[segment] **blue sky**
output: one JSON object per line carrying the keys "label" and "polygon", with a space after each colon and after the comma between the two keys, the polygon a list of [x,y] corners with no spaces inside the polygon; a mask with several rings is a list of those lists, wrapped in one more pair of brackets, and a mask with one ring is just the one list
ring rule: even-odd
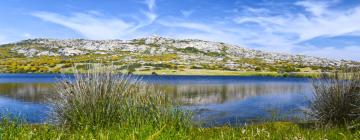
{"label": "blue sky", "polygon": [[339,59],[360,60],[360,0],[318,0],[314,1],[300,0],[109,0],[103,1],[95,0],[3,0],[0,3],[0,44],[32,38],[56,38],[60,39],[75,38],[100,39],[130,39],[154,35],[175,38],[190,38],[224,42],[238,45],[244,47],[274,52],[279,52],[308,55]]}

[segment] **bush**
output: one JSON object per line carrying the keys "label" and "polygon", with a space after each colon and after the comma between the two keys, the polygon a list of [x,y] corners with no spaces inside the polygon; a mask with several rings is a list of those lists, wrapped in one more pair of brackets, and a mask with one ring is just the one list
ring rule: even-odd
{"label": "bush", "polygon": [[256,67],[255,70],[256,71],[261,71],[261,68],[260,67]]}
{"label": "bush", "polygon": [[313,81],[314,95],[314,101],[312,102],[310,115],[319,121],[323,124],[340,125],[346,125],[351,123],[358,122],[360,118],[360,75],[359,70],[354,70],[340,72],[336,72],[333,74],[323,74],[317,79]]}
{"label": "bush", "polygon": [[64,68],[68,68],[73,66],[74,65],[70,63],[66,63],[61,67]]}
{"label": "bush", "polygon": [[187,114],[172,108],[171,103],[163,93],[150,85],[144,83],[137,78],[126,75],[120,75],[113,73],[113,69],[101,68],[95,68],[84,74],[75,73],[75,80],[71,81],[66,80],[57,84],[58,92],[60,94],[59,98],[54,100],[54,111],[52,121],[66,128],[77,129],[86,129],[97,130],[103,128],[115,127],[120,128],[148,126],[157,128],[165,125],[166,124],[174,127],[189,126],[187,124],[190,120]]}

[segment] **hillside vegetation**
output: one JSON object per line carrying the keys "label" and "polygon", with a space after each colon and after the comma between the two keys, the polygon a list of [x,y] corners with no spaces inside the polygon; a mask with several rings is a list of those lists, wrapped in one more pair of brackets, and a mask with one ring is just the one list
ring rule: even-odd
{"label": "hillside vegetation", "polygon": [[238,46],[222,43],[197,40],[178,40],[154,36],[145,38],[124,41],[122,40],[94,40],[74,39],[70,40],[38,39],[26,40],[15,43],[3,45],[0,46],[0,72],[5,73],[73,73],[72,65],[81,71],[85,71],[91,67],[87,64],[102,64],[115,66],[119,72],[128,72],[142,74],[148,74],[166,71],[171,71],[171,73],[163,73],[166,74],[191,73],[192,71],[201,70],[206,76],[206,73],[217,73],[217,71],[226,71],[223,73],[242,72],[270,72],[281,75],[294,72],[303,73],[317,73],[321,71],[329,71],[337,67],[359,65],[359,62],[332,60],[321,58],[298,55],[291,55],[275,53],[270,53],[244,48]]}

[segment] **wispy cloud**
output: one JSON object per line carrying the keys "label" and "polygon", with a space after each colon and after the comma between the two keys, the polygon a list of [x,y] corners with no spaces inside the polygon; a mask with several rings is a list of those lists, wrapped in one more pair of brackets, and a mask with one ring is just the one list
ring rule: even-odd
{"label": "wispy cloud", "polygon": [[161,35],[163,35],[175,38],[186,39],[199,39],[211,41],[225,42],[230,43],[237,44],[243,47],[247,47],[246,46],[241,44],[244,43],[238,38],[245,38],[245,36],[240,35],[242,34],[237,34],[237,29],[230,28],[225,25],[221,25],[212,23],[206,23],[189,21],[180,19],[172,18],[173,19],[162,20],[158,21],[159,24],[165,27],[165,29],[169,30],[171,32],[165,32]]}
{"label": "wispy cloud", "polygon": [[50,12],[40,11],[31,13],[32,16],[37,17],[45,21],[54,23],[71,29],[79,33],[85,37],[91,39],[119,39],[117,38],[126,39],[139,36],[143,33],[139,29],[151,24],[157,19],[157,15],[155,11],[156,5],[156,0],[144,0],[144,4],[147,6],[147,10],[139,10],[142,15],[133,15],[133,20],[125,20],[121,18],[117,17],[107,16],[102,13],[98,11],[93,10],[85,12],[78,12],[67,15]]}
{"label": "wispy cloud", "polygon": [[148,24],[151,24],[152,23],[156,20],[158,16],[155,11],[156,5],[156,0],[145,0],[145,4],[147,5],[148,9],[147,11],[143,11],[144,15],[150,20],[146,23]]}
{"label": "wispy cloud", "polygon": [[30,39],[33,35],[30,33],[24,33],[23,36],[28,39],[29,37]]}
{"label": "wispy cloud", "polygon": [[305,49],[301,51],[302,54],[315,56],[331,58],[336,59],[340,59],[355,60],[359,61],[360,60],[359,55],[360,50],[360,46],[349,46],[340,48],[336,47],[327,47],[321,48],[313,46],[302,46],[302,49]]}
{"label": "wispy cloud", "polygon": [[128,31],[132,28],[134,27],[134,25],[130,23],[128,23],[120,19],[114,18],[103,18],[93,14],[89,13],[74,13],[68,16],[61,15],[56,13],[46,12],[35,12],[31,14],[36,17],[41,18],[42,20],[58,24],[76,31],[88,38],[93,39],[114,39],[125,35],[129,33]]}
{"label": "wispy cloud", "polygon": [[207,33],[211,33],[216,34],[222,33],[221,31],[216,29],[213,27],[212,26],[200,23],[191,22],[181,21],[166,21],[162,20],[164,21],[159,21],[160,24],[167,27],[177,27],[190,29]]}
{"label": "wispy cloud", "polygon": [[195,10],[182,10],[180,11],[183,16],[187,18],[188,17],[192,15],[194,11]]}
{"label": "wispy cloud", "polygon": [[294,4],[299,6],[304,7],[305,10],[309,12],[313,15],[316,16],[320,16],[324,14],[325,12],[326,14],[327,9],[330,5],[330,3],[326,2],[321,2],[305,1],[299,1]]}
{"label": "wispy cloud", "polygon": [[[315,1],[300,1],[293,4],[301,8],[302,8],[309,13],[308,15],[304,13],[285,13],[281,15],[261,14],[256,13],[251,16],[239,16],[234,19],[235,23],[242,25],[251,24],[261,26],[257,30],[253,30],[258,35],[254,37],[258,41],[254,42],[244,40],[247,44],[254,43],[271,48],[269,49],[280,48],[277,46],[285,46],[281,48],[290,51],[290,52],[303,53],[311,55],[332,57],[333,58],[344,58],[345,55],[352,59],[360,59],[357,54],[349,52],[354,51],[359,53],[359,50],[356,46],[335,48],[323,46],[317,49],[310,49],[316,46],[300,46],[299,43],[321,37],[330,37],[348,35],[356,35],[356,33],[360,32],[360,24],[355,24],[360,22],[360,7],[356,7],[348,10],[333,10],[328,8],[339,1],[321,1],[323,2]],[[335,56],[330,54],[334,53],[339,54]],[[276,43],[268,45],[275,41]],[[299,50],[298,48],[305,48]]]}
{"label": "wispy cloud", "polygon": [[150,11],[154,11],[154,10],[156,6],[156,0],[145,0],[146,5],[147,3],[148,8]]}
{"label": "wispy cloud", "polygon": [[[275,33],[286,33],[295,34],[300,37],[296,40],[299,42],[323,36],[335,36],[344,35],[360,31],[360,24],[355,24],[360,22],[360,8],[355,8],[345,11],[332,11],[328,9],[322,9],[321,12],[318,10],[313,10],[312,13],[316,16],[307,16],[303,14],[290,14],[282,16],[268,16],[242,17],[237,17],[234,21],[241,24],[252,22],[256,23],[260,25],[268,31]],[[309,8],[306,5],[305,9]]]}

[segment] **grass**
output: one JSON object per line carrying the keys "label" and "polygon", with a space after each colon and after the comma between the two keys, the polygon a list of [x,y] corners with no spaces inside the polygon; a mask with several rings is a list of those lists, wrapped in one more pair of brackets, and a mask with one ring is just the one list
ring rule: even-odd
{"label": "grass", "polygon": [[115,127],[104,129],[98,129],[96,132],[88,130],[76,130],[78,131],[69,130],[46,124],[35,125],[27,124],[18,124],[6,121],[2,121],[0,128],[0,139],[17,139],[21,140],[34,139],[95,139],[103,140],[114,139],[145,139],[149,140],[154,139],[187,139],[191,140],[196,139],[202,140],[215,139],[248,139],[252,140],[259,139],[322,139],[360,139],[360,131],[353,131],[343,128],[306,128],[301,125],[287,122],[271,122],[262,124],[239,127],[231,127],[225,126],[221,127],[203,128],[194,127],[190,129],[179,128],[175,128],[170,125],[165,125],[156,129],[150,125],[148,125],[136,128],[132,127]]}

